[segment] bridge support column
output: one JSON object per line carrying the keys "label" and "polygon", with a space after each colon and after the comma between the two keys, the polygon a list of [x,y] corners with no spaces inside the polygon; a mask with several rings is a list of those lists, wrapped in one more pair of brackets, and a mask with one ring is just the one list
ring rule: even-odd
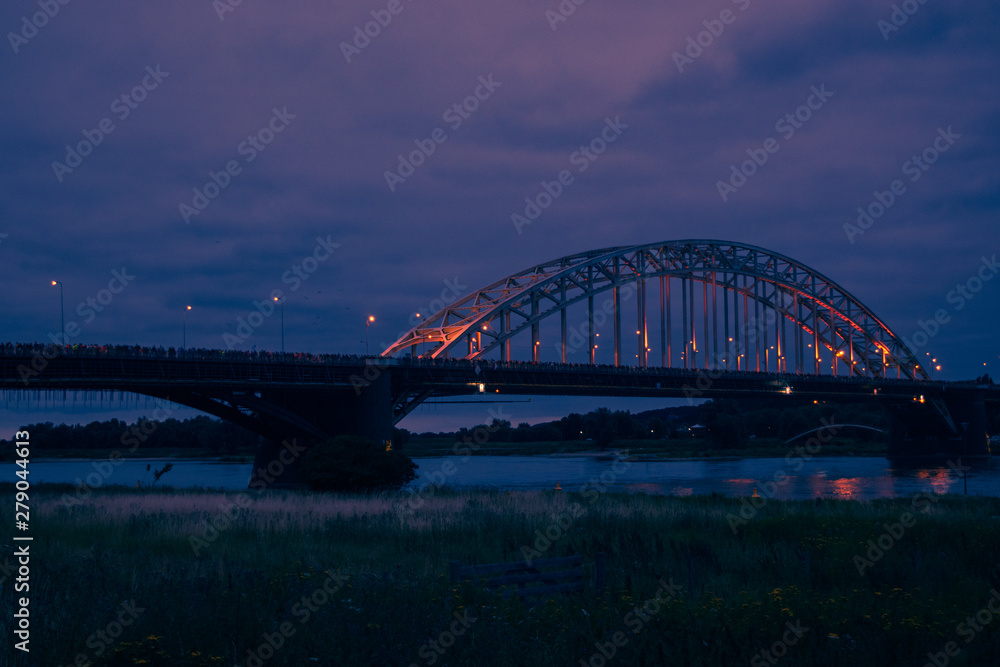
{"label": "bridge support column", "polygon": [[890,458],[912,456],[982,457],[990,454],[987,419],[984,396],[980,393],[968,393],[943,400],[937,399],[897,406],[890,410],[890,421],[888,454]]}
{"label": "bridge support column", "polygon": [[739,298],[740,294],[739,287],[739,276],[734,274],[733,279],[734,284],[733,297],[733,314],[734,318],[733,331],[733,350],[732,352],[735,356],[735,367],[737,371],[744,370],[741,359],[742,352],[740,334],[740,317]]}
{"label": "bridge support column", "polygon": [[538,299],[537,295],[533,295],[531,301],[531,314],[532,320],[531,331],[532,361],[537,364],[540,359],[540,349],[538,311]]}
{"label": "bridge support column", "polygon": [[[510,362],[511,356],[511,345],[510,338],[506,338],[502,346],[502,361],[506,362]],[[506,335],[510,330],[510,311],[504,311],[501,316],[501,332]]]}
{"label": "bridge support column", "polygon": [[682,334],[683,338],[682,353],[683,367],[685,370],[689,368],[690,350],[690,337],[688,329],[688,299],[687,280],[683,276],[681,280],[682,306]]}
{"label": "bridge support column", "polygon": [[718,322],[717,299],[717,276],[713,270],[712,275],[712,336],[713,358],[713,367],[717,369],[720,367],[720,363],[718,343]]}
{"label": "bridge support column", "polygon": [[703,314],[704,318],[703,337],[703,362],[705,371],[710,369],[710,353],[711,347],[709,341],[709,320],[708,297],[708,284],[707,279],[703,281]]}
{"label": "bridge support column", "polygon": [[265,440],[256,455],[249,488],[255,489],[299,487],[304,483],[303,462],[308,449],[326,439],[331,439],[339,435],[358,435],[371,440],[383,447],[392,442],[392,411],[391,374],[386,368],[373,366],[372,379],[364,378],[363,382],[334,392],[321,390],[295,390],[271,392],[261,398],[292,413],[312,427],[308,430],[270,420],[271,430],[278,436],[273,440]]}
{"label": "bridge support column", "polygon": [[620,286],[615,286],[613,290],[614,322],[614,362],[615,366],[620,366],[622,361],[621,358],[621,303]]}
{"label": "bridge support column", "polygon": [[589,361],[591,365],[595,364],[596,349],[595,334],[594,311],[594,298],[592,295],[588,297],[588,333],[589,355]]}
{"label": "bridge support column", "polygon": [[660,276],[660,326],[661,367],[670,367],[667,337],[668,339],[669,313],[667,309],[669,305],[669,279],[664,276]]}
{"label": "bridge support column", "polygon": [[561,336],[561,352],[560,357],[563,364],[567,364],[567,311],[565,306],[566,302],[566,284],[563,280],[561,287],[561,303],[563,307],[560,312]]}
{"label": "bridge support column", "polygon": [[638,302],[637,307],[637,365],[644,368],[648,366],[648,338],[646,304],[646,283],[645,279],[640,279],[637,291]]}

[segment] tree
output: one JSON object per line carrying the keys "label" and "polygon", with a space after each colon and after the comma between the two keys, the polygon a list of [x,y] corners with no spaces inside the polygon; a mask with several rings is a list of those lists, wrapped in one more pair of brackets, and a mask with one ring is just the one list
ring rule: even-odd
{"label": "tree", "polygon": [[738,448],[744,446],[747,442],[743,421],[739,416],[725,413],[718,413],[711,418],[706,425],[708,430],[707,435],[708,443],[714,448]]}
{"label": "tree", "polygon": [[411,459],[396,451],[390,451],[368,439],[352,435],[341,435],[332,440],[315,445],[307,452],[303,464],[304,478],[310,488],[317,491],[364,492],[399,488],[416,478],[416,465]]}

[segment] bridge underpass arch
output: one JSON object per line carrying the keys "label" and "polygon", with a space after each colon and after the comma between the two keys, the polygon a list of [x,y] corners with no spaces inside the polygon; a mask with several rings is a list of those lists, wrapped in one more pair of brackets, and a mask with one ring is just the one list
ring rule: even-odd
{"label": "bridge underpass arch", "polygon": [[[434,359],[447,358],[512,360],[512,341],[520,335],[530,336],[527,347],[531,362],[541,360],[540,330],[558,318],[557,359],[567,364],[571,352],[588,351],[581,361],[593,364],[598,360],[599,327],[610,322],[614,365],[625,365],[623,319],[631,300],[636,323],[636,366],[649,366],[658,354],[662,367],[787,372],[915,379],[929,377],[911,351],[870,309],[834,281],[796,260],[756,246],[716,240],[684,240],[634,246],[608,248],[567,256],[526,269],[467,295],[416,325],[381,353],[385,356],[408,351],[413,356]],[[585,304],[586,314],[570,333],[568,311]],[[649,314],[659,301],[659,321],[650,323]],[[656,333],[659,337],[659,350],[654,349]]]}

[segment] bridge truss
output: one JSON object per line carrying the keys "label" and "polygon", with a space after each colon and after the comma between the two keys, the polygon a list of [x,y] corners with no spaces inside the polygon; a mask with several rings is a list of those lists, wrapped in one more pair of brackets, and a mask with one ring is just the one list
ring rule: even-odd
{"label": "bridge truss", "polygon": [[[610,322],[614,366],[624,365],[622,312],[635,309],[636,365],[644,368],[655,363],[654,340],[658,332],[660,367],[820,374],[827,368],[832,375],[929,379],[913,353],[873,312],[837,283],[792,258],[753,245],[713,240],[683,240],[645,245],[608,248],[567,256],[526,269],[473,292],[422,321],[382,352],[383,357],[409,350],[410,355],[433,359],[453,357],[472,359],[498,356],[501,361],[511,361],[512,341],[521,334],[530,334],[530,359],[541,362],[541,330],[548,318],[558,318],[558,340],[554,351],[563,364],[585,351],[588,363],[598,363],[599,330]],[[570,327],[569,313],[585,307],[585,317]],[[658,322],[648,320],[658,301]]]}

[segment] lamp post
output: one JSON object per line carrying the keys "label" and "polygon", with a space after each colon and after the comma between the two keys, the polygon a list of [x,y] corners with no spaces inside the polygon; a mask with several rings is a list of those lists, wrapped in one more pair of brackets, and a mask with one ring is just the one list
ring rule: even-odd
{"label": "lamp post", "polygon": [[60,331],[61,337],[61,345],[66,343],[64,316],[63,284],[61,281],[53,280],[51,282],[52,286],[58,285],[60,290],[60,311],[61,327]]}
{"label": "lamp post", "polygon": [[186,349],[186,313],[193,308],[188,304],[183,312],[182,319],[182,349]]}
{"label": "lamp post", "polygon": [[369,328],[372,323],[374,323],[375,319],[374,315],[369,315],[366,321],[366,337],[365,341],[366,347],[366,356],[370,354],[369,345]]}
{"label": "lamp post", "polygon": [[274,297],[274,301],[280,303],[281,317],[281,350],[283,356],[285,352],[284,325],[284,304],[285,300],[284,298]]}

